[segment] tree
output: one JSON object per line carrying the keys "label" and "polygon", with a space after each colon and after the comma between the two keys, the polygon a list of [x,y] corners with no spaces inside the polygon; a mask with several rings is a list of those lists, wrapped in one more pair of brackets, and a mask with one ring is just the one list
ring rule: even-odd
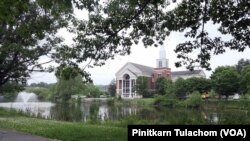
{"label": "tree", "polygon": [[21,83],[25,85],[27,77],[29,77],[30,72],[37,70],[42,71],[42,64],[47,62],[39,62],[40,57],[45,55],[52,57],[49,52],[55,47],[63,40],[56,35],[57,31],[61,28],[67,26],[67,21],[68,17],[72,14],[72,7],[71,2],[67,1],[56,1],[38,0],[34,1],[26,0],[21,1],[17,0],[4,0],[0,2],[0,28],[0,86],[1,88],[7,82],[19,84]]}
{"label": "tree", "polygon": [[115,97],[116,95],[116,82],[114,78],[110,83],[108,89],[110,96]]}
{"label": "tree", "polygon": [[197,77],[191,77],[193,78],[189,78],[185,80],[187,84],[187,86],[190,92],[198,91],[198,92],[202,94],[202,93],[207,92],[211,90],[211,81],[209,79]]}
{"label": "tree", "polygon": [[[155,6],[155,2],[149,1],[128,1],[124,2],[119,0],[106,2],[101,5],[98,0],[93,0],[77,1],[73,0],[57,1],[45,1],[47,0],[31,1],[27,0],[23,1],[14,0],[12,1],[2,1],[0,4],[0,17],[1,21],[0,42],[1,47],[0,62],[0,87],[8,81],[21,82],[25,83],[27,78],[32,71],[52,71],[52,69],[43,67],[44,64],[54,61],[62,66],[69,65],[77,67],[79,63],[86,62],[86,66],[80,69],[80,74],[85,77],[85,80],[90,80],[89,74],[85,70],[86,67],[90,67],[103,65],[107,59],[114,58],[115,54],[125,55],[130,53],[130,48],[132,44],[132,38],[137,45],[139,37],[138,34],[145,37],[143,42],[152,46],[152,39],[148,38],[154,36],[155,30],[150,28],[154,26],[154,19],[151,19],[152,13],[146,10],[153,10]],[[67,45],[62,43],[62,39],[57,36],[57,31],[65,26],[70,33],[76,34],[73,45]],[[75,8],[82,10],[86,9],[88,12],[89,20],[79,20],[72,14],[73,8],[73,4]],[[132,22],[136,32],[127,36],[126,30],[130,28]],[[39,58],[46,56],[51,60],[47,62],[39,62]],[[161,33],[156,37],[161,40],[167,34]],[[146,21],[146,23],[133,22],[138,18],[142,21]],[[159,4],[165,4],[162,0]]]}
{"label": "tree", "polygon": [[33,87],[49,87],[49,84],[45,82],[40,82],[38,83],[31,83],[30,86]]}
{"label": "tree", "polygon": [[[41,56],[49,56],[50,59],[61,65],[68,65],[80,67],[77,65],[84,62],[88,64],[81,69],[81,75],[85,77],[85,80],[89,80],[89,74],[85,70],[86,67],[100,66],[104,64],[109,58],[113,59],[116,54],[125,55],[130,53],[130,49],[133,44],[138,44],[141,39],[145,47],[154,45],[163,44],[164,39],[173,31],[185,31],[185,37],[189,38],[193,41],[187,41],[178,45],[175,50],[178,58],[183,60],[176,62],[175,66],[187,65],[191,70],[193,64],[200,63],[200,66],[210,69],[209,61],[212,53],[217,54],[215,55],[224,53],[226,48],[242,51],[249,46],[249,38],[250,32],[248,27],[249,19],[248,12],[249,6],[246,0],[239,1],[231,0],[224,1],[220,0],[202,0],[182,0],[175,9],[168,11],[166,9],[171,2],[164,0],[111,0],[101,4],[98,0],[90,0],[78,1],[74,0],[54,1],[42,0],[32,1],[28,0],[22,1],[14,0],[12,1],[1,1],[0,6],[0,21],[0,43],[1,47],[0,60],[0,87],[8,81],[22,81],[24,83],[30,72],[42,67],[42,63],[38,61]],[[220,25],[219,31],[223,34],[231,36],[231,40],[224,41],[219,37],[210,38],[205,29],[206,24],[210,21]],[[58,30],[63,27],[67,27],[68,31],[75,34],[72,45],[61,44],[62,39],[55,36]],[[74,7],[81,10],[87,10],[88,20],[77,19],[72,13]],[[200,50],[196,60],[187,56],[195,50]]]}
{"label": "tree", "polygon": [[[185,37],[191,40],[178,44],[175,50],[177,54],[177,58],[182,59],[174,64],[178,67],[184,64],[190,69],[193,69],[193,65],[199,63],[201,67],[211,69],[209,61],[211,57],[211,53],[217,55],[225,52],[227,48],[241,52],[248,47],[250,43],[249,41],[250,29],[248,28],[249,18],[248,14],[249,5],[246,0],[239,1],[231,0],[221,1],[223,0],[184,0],[178,3],[177,7],[166,12],[166,9],[171,2],[164,0],[136,0],[132,1],[114,0],[113,1],[109,1],[104,5],[95,5],[95,12],[90,13],[90,18],[88,22],[79,22],[79,29],[83,29],[79,33],[76,39],[79,45],[90,46],[86,51],[95,48],[100,49],[101,51],[94,51],[91,53],[96,54],[103,53],[106,55],[101,55],[104,60],[106,56],[114,57],[114,53],[129,54],[131,45],[137,44],[141,38],[145,47],[149,46],[162,44],[164,39],[171,32],[176,31],[185,32]],[[217,30],[224,35],[230,35],[231,39],[225,41],[219,36],[211,38],[206,30],[207,23],[212,23],[220,26]],[[192,58],[188,55],[195,50],[200,50],[196,58]],[[71,50],[77,52],[80,48],[76,49]],[[105,48],[106,48],[105,52],[101,49]]]}
{"label": "tree", "polygon": [[161,95],[170,94],[172,93],[173,88],[172,81],[169,79],[162,77],[161,77],[157,79],[156,82],[156,90],[157,94]]}
{"label": "tree", "polygon": [[[216,55],[221,54],[225,52],[227,48],[241,52],[248,47],[250,44],[249,40],[250,30],[248,27],[249,18],[248,13],[249,6],[248,2],[244,0],[243,1],[225,0],[227,1],[217,0],[183,0],[178,7],[171,11],[166,14],[167,17],[172,18],[172,20],[166,20],[167,27],[173,31],[182,31],[187,30],[184,37],[193,38],[194,40],[185,42],[178,45],[175,50],[177,57],[183,60],[176,63],[177,66],[181,66],[181,64],[185,64],[189,63],[188,68],[193,68],[192,64],[199,63],[200,66],[211,70],[209,62],[212,53]],[[206,24],[211,21],[214,24],[220,24],[218,30],[221,34],[226,35],[231,35],[231,40],[223,41],[221,37],[209,37],[209,34],[206,30]],[[194,59],[188,56],[188,53],[192,53],[193,51],[199,49],[198,57]]]}
{"label": "tree", "polygon": [[97,98],[101,97],[99,96],[105,93],[103,92],[96,86],[91,83],[87,83],[84,85],[84,89],[82,93],[82,94],[87,96],[88,97],[92,97]]}
{"label": "tree", "polygon": [[230,66],[225,67],[221,66],[222,67],[217,67],[211,76],[212,86],[215,91],[216,92],[220,95],[224,95],[228,98],[229,95],[233,95],[235,93],[239,91],[239,80],[240,76],[239,75],[234,67],[228,67]]}
{"label": "tree", "polygon": [[136,90],[138,94],[143,96],[144,97],[148,97],[149,96],[148,85],[148,78],[144,76],[139,76],[136,81]]}
{"label": "tree", "polygon": [[249,59],[243,60],[245,59],[240,59],[236,65],[236,69],[238,73],[241,73],[244,66],[249,65],[250,65],[250,60]]}
{"label": "tree", "polygon": [[241,76],[240,87],[243,93],[243,94],[247,94],[245,93],[250,92],[250,65],[245,65],[247,66],[244,66],[241,72]]}
{"label": "tree", "polygon": [[185,98],[185,97],[189,92],[189,90],[186,82],[183,78],[179,78],[175,81],[174,86],[174,91],[177,97],[180,98]]}
{"label": "tree", "polygon": [[78,70],[73,67],[69,66],[64,66],[63,68],[59,68],[56,72],[56,75],[58,80],[56,90],[55,89],[56,96],[58,96],[64,101],[68,101],[71,97],[71,95],[76,94],[78,94],[83,91],[82,90],[84,86],[83,79],[81,75],[80,75]]}

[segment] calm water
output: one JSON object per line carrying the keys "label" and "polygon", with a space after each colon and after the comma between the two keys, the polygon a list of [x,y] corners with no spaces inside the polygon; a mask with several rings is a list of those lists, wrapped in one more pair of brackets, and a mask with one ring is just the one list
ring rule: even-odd
{"label": "calm water", "polygon": [[165,108],[149,107],[141,106],[138,104],[130,104],[129,102],[125,102],[122,104],[110,106],[106,101],[84,101],[84,102],[73,104],[57,104],[37,102],[28,102],[23,105],[19,103],[0,103],[0,107],[10,107],[25,111],[30,113],[35,116],[58,120],[71,121],[84,122],[88,121],[92,122],[113,121],[119,121],[124,122],[128,124],[138,123],[145,124],[250,124],[250,110],[238,110],[228,109],[230,110],[214,108],[196,109],[174,108],[173,109]]}

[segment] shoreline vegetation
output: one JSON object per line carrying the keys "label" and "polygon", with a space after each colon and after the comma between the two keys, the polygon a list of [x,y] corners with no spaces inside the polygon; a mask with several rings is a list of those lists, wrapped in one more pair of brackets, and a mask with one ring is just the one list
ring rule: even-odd
{"label": "shoreline vegetation", "polygon": [[[46,137],[53,139],[72,141],[79,141],[83,139],[90,141],[104,141],[108,140],[111,141],[115,141],[119,140],[123,141],[127,140],[127,125],[132,123],[133,124],[154,124],[152,123],[148,123],[135,117],[131,117],[127,119],[122,119],[121,121],[117,121],[91,122],[71,122],[51,120],[36,118],[29,116],[23,112],[14,110],[14,109],[7,110],[3,108],[0,108],[0,127],[23,132],[27,132],[33,134]],[[203,100],[201,101],[201,105],[199,108],[213,108],[218,107],[222,109],[234,109],[245,110],[250,108],[249,100],[227,100],[227,101],[211,99],[207,101]],[[111,99],[107,101],[109,104],[116,105],[120,105],[124,103],[143,106],[152,107],[161,107],[159,106],[154,106],[155,102],[158,98],[142,98],[144,99],[123,100],[115,99]],[[185,100],[177,100],[177,102],[173,108],[188,108],[182,103],[185,103]],[[198,107],[190,107],[192,108],[196,108]]]}
{"label": "shoreline vegetation", "polygon": [[29,117],[24,114],[24,113],[13,110],[6,110],[2,108],[0,108],[0,127],[13,130],[30,133],[32,134],[50,138],[52,139],[56,139],[66,141],[80,141],[84,140],[93,141],[108,141],[106,140],[113,141],[126,141],[127,139],[127,129],[123,127],[116,126],[111,124],[94,124],[78,122],[71,122],[51,120],[42,119]]}

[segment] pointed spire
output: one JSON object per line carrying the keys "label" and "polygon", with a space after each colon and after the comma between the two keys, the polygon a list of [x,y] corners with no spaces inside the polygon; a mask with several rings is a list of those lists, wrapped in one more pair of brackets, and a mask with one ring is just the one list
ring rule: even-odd
{"label": "pointed spire", "polygon": [[160,48],[159,53],[159,59],[155,60],[157,61],[157,66],[156,64],[157,68],[168,68],[169,67],[168,63],[168,59],[166,57],[166,51],[164,46],[163,44]]}
{"label": "pointed spire", "polygon": [[163,44],[160,48],[159,55],[159,59],[166,59],[166,53],[164,45]]}

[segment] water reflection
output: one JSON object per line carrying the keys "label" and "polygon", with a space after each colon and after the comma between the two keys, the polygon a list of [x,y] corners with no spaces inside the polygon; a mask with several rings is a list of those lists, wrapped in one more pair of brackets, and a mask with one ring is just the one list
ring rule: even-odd
{"label": "water reflection", "polygon": [[134,104],[132,105],[127,102],[115,105],[110,105],[105,101],[83,101],[85,102],[71,104],[67,103],[49,104],[51,105],[42,106],[46,104],[37,102],[31,103],[31,102],[23,106],[20,105],[11,103],[0,103],[0,106],[3,107],[15,108],[23,111],[32,113],[35,116],[54,119],[59,120],[69,121],[84,122],[93,122],[93,123],[105,121],[125,121],[126,123],[161,124],[250,124],[250,114],[249,110],[240,110],[212,108],[198,109],[174,108],[161,108],[152,106],[148,107],[142,106],[138,104]]}
{"label": "water reflection", "polygon": [[[244,110],[220,110],[215,108],[209,109],[210,108],[204,109],[197,109],[175,108],[171,109],[167,108],[144,107],[144,106],[124,104],[120,105],[110,106],[105,102],[92,101],[94,102],[85,102],[72,105],[67,105],[62,104],[58,104],[51,109],[51,118],[60,120],[75,121],[80,121],[84,122],[88,121],[95,122],[99,122],[108,120],[109,121],[119,121],[129,119],[130,121],[133,116],[133,123],[137,123],[137,122],[141,123],[156,124],[245,124],[250,123],[250,119],[248,117],[250,116],[249,111]],[[240,120],[234,120],[238,118]]]}
{"label": "water reflection", "polygon": [[49,102],[26,102],[28,103],[20,102],[9,102],[5,103],[0,103],[0,107],[3,107],[9,109],[16,109],[16,110],[31,114],[32,116],[46,118],[50,118],[51,116],[50,110],[53,105],[54,107],[54,104]]}

